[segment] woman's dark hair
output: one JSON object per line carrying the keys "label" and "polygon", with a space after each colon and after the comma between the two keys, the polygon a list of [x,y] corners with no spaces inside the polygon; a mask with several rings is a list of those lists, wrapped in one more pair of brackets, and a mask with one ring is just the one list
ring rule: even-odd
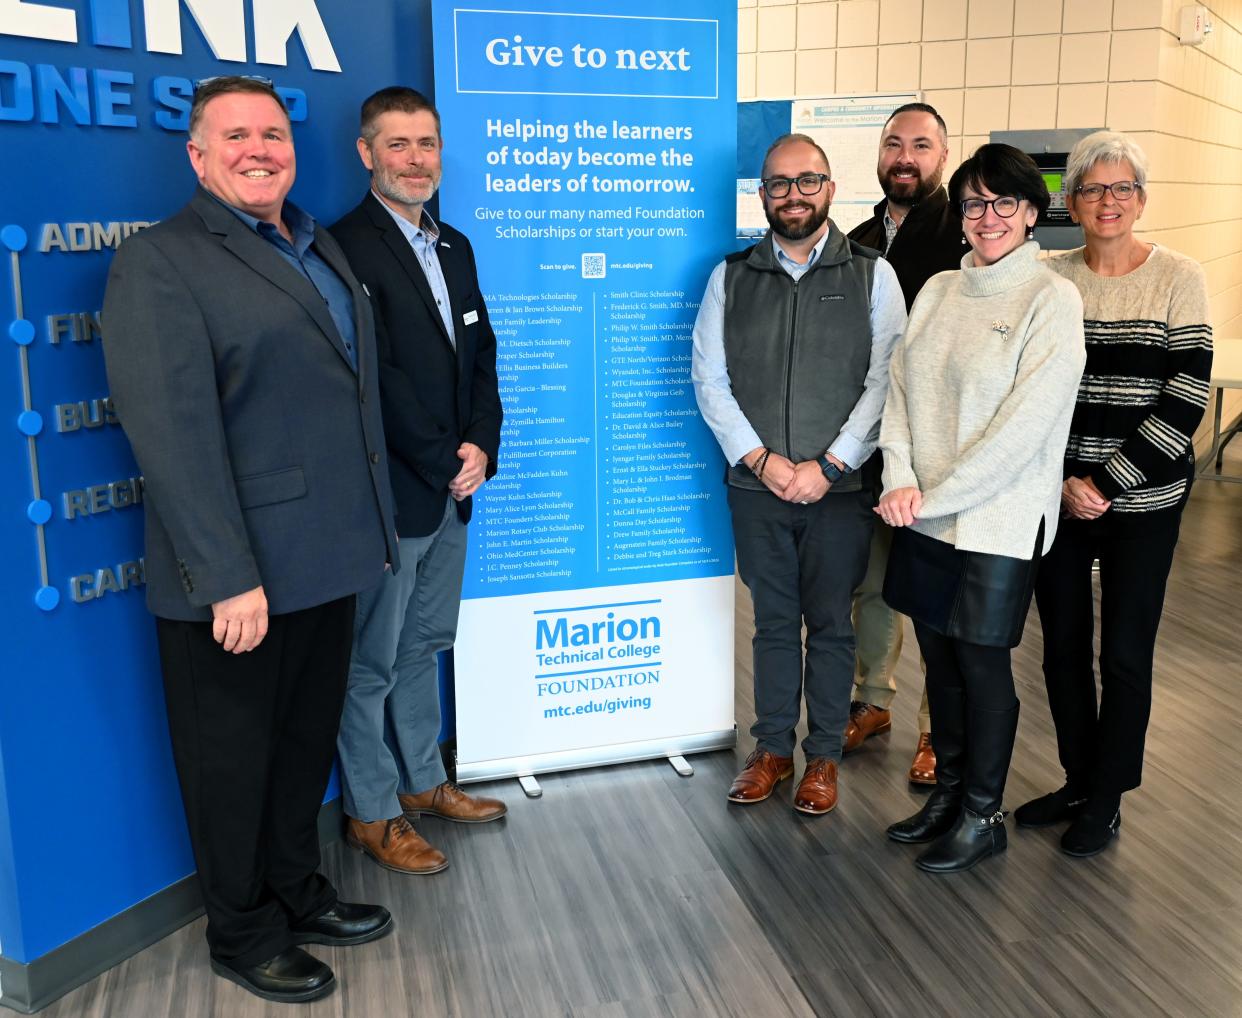
{"label": "woman's dark hair", "polygon": [[950,179],[948,189],[953,212],[961,219],[961,205],[967,185],[980,192],[986,190],[998,196],[1024,197],[1041,215],[1048,209],[1051,200],[1046,183],[1039,169],[1029,155],[1007,144],[990,143],[981,146],[955,170]]}

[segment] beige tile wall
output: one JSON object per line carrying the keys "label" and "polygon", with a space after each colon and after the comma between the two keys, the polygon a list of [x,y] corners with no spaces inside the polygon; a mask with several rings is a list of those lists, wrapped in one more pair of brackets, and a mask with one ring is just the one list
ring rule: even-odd
{"label": "beige tile wall", "polygon": [[[1145,236],[1197,258],[1207,274],[1215,330],[1218,337],[1242,338],[1242,0],[1214,0],[1208,4],[1214,30],[1201,47],[1182,46],[1176,37],[1182,0],[793,0],[739,0],[739,98],[777,98],[857,91],[893,91],[921,88],[949,123],[952,165],[986,139],[990,130],[1106,126],[1135,134],[1151,160]],[[1242,393],[1227,404],[1227,416],[1242,411]]]}
{"label": "beige tile wall", "polygon": [[[1160,9],[1160,26],[1122,34],[1130,37],[1125,59],[1137,58],[1145,68],[1154,58],[1157,68],[1156,78],[1134,97],[1140,108],[1152,110],[1152,130],[1141,139],[1151,159],[1151,195],[1144,218],[1147,238],[1180,250],[1200,261],[1207,276],[1215,333],[1218,338],[1242,338],[1242,0],[1218,0],[1208,5],[1214,29],[1202,46],[1182,46],[1177,39],[1180,0],[1151,1],[1147,6]],[[1242,411],[1242,394],[1234,390],[1225,405],[1226,421]],[[1211,426],[1205,421],[1199,432],[1200,448]]]}

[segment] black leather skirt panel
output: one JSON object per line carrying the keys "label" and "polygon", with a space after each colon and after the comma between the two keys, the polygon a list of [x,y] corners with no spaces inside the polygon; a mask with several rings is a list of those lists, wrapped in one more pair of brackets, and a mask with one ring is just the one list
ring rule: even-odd
{"label": "black leather skirt panel", "polygon": [[985,646],[1014,647],[1020,642],[1034,587],[1044,530],[1042,521],[1029,559],[962,550],[903,526],[895,531],[883,587],[884,600],[894,609],[951,638]]}

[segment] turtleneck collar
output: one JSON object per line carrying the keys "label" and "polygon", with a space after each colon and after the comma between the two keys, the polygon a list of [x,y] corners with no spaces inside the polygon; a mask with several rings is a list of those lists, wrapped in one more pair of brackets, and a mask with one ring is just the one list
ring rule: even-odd
{"label": "turtleneck collar", "polygon": [[973,251],[969,251],[964,255],[961,263],[963,292],[970,296],[987,296],[1001,293],[1028,281],[1038,273],[1042,267],[1037,257],[1040,250],[1039,244],[1033,240],[1028,240],[991,266],[975,267],[973,261]]}

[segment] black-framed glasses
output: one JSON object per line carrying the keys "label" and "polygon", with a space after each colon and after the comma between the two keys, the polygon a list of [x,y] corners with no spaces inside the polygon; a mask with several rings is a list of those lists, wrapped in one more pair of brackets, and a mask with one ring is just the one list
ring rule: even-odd
{"label": "black-framed glasses", "polygon": [[794,178],[775,176],[760,180],[767,195],[777,199],[786,197],[790,192],[792,187],[796,184],[799,193],[805,196],[815,195],[821,191],[823,184],[831,179],[827,174],[817,173],[807,173]]}
{"label": "black-framed glasses", "polygon": [[1142,186],[1136,181],[1124,180],[1107,184],[1093,183],[1079,186],[1075,188],[1075,193],[1088,203],[1095,203],[1101,201],[1106,191],[1110,192],[1116,201],[1129,201]]}
{"label": "black-framed glasses", "polygon": [[978,198],[964,199],[960,204],[961,213],[966,220],[979,220],[984,216],[988,206],[992,206],[996,214],[1002,218],[1010,218],[1016,213],[1024,196],[1002,196],[989,200]]}

